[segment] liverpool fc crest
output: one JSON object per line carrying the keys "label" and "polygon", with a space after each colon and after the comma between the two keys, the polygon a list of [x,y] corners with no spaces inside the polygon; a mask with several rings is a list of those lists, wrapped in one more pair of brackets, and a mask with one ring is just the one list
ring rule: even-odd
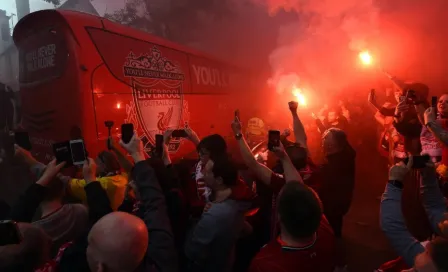
{"label": "liverpool fc crest", "polygon": [[[139,55],[130,52],[123,67],[124,76],[131,78],[131,83],[133,94],[133,101],[127,106],[128,122],[134,123],[134,127],[138,127],[139,133],[145,145],[147,152],[154,143],[155,135],[162,134],[168,129],[176,129],[188,122],[188,112],[186,112],[188,107],[183,94],[184,74],[180,66],[164,57],[160,50],[154,46],[149,52]],[[176,152],[179,148],[181,143],[181,139],[173,139],[169,146],[169,152]]]}

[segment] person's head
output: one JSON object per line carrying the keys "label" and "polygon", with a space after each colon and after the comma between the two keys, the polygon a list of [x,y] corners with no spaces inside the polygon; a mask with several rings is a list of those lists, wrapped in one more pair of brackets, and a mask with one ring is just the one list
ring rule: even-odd
{"label": "person's head", "polygon": [[437,107],[438,112],[444,117],[448,117],[448,94],[443,94],[443,95],[439,97]]}
{"label": "person's head", "polygon": [[226,154],[227,150],[227,145],[224,139],[221,135],[215,134],[206,137],[201,140],[197,147],[197,150],[199,154],[201,162],[205,165],[210,158],[210,156],[218,157],[216,156],[223,156]]}
{"label": "person's head", "polygon": [[330,123],[336,122],[338,120],[339,116],[339,111],[335,108],[330,108],[327,113],[327,121]]}
{"label": "person's head", "polygon": [[27,223],[19,223],[17,224],[22,237],[22,243],[15,245],[0,246],[0,271],[33,271],[41,266],[50,259],[51,240],[42,229]]}
{"label": "person's head", "polygon": [[47,187],[46,193],[44,198],[44,202],[57,201],[62,201],[65,195],[65,190],[66,188],[64,184],[59,178],[55,177],[54,179]]}
{"label": "person's head", "polygon": [[346,148],[349,145],[346,134],[343,130],[336,128],[331,128],[324,132],[324,133],[322,137],[322,147],[325,154],[328,155],[334,154],[339,152]]}
{"label": "person's head", "polygon": [[145,255],[148,245],[148,231],[144,222],[139,218],[130,214],[121,212],[113,212],[101,218],[91,229],[88,236],[88,246],[86,254],[90,269],[93,272],[113,271],[128,272],[134,271],[141,263]]}
{"label": "person's head", "polygon": [[108,151],[103,151],[98,154],[98,155],[95,160],[95,162],[97,165],[97,175],[106,175],[111,173],[115,174],[119,172],[121,168],[119,163],[117,159],[114,154]]}
{"label": "person's head", "polygon": [[438,237],[426,244],[425,251],[421,253],[415,257],[414,268],[410,271],[421,272],[435,272],[448,271],[448,240],[442,237]]}
{"label": "person's head", "polygon": [[393,88],[394,92],[394,97],[397,103],[401,102],[400,101],[400,97],[404,95],[402,90],[399,88],[395,87]]}
{"label": "person's head", "polygon": [[283,231],[292,238],[298,240],[311,237],[317,230],[320,225],[322,217],[322,206],[319,198],[315,192],[303,183],[298,181],[290,181],[285,184],[280,193],[278,199],[278,212],[281,225]]}
{"label": "person's head", "polygon": [[218,156],[217,158],[213,157],[208,160],[203,169],[205,183],[214,191],[221,190],[232,186],[236,184],[238,179],[238,171],[234,163],[226,156]]}
{"label": "person's head", "polygon": [[[308,159],[308,155],[307,150],[296,143],[291,142],[287,140],[282,140],[282,143],[284,147],[287,154],[291,160],[291,161],[297,170],[300,170],[306,167],[309,161]],[[283,169],[281,161],[277,161],[279,169]]]}

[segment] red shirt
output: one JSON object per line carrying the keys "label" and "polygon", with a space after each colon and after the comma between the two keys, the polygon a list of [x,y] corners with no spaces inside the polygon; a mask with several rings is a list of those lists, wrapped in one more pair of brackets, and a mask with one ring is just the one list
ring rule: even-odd
{"label": "red shirt", "polygon": [[324,216],[316,233],[315,239],[310,245],[303,247],[289,247],[277,239],[275,239],[265,246],[261,250],[252,261],[249,272],[307,272],[333,272],[335,267],[336,261],[335,239],[332,230]]}

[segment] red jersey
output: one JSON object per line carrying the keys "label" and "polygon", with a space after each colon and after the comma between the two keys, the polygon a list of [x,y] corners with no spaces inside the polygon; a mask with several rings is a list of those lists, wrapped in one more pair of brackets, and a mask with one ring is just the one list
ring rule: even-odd
{"label": "red jersey", "polygon": [[335,238],[331,228],[326,219],[323,217],[321,224],[315,235],[315,239],[308,246],[300,247],[289,247],[277,239],[275,239],[265,246],[261,250],[252,261],[249,272],[270,272],[274,271],[279,272],[334,272],[336,261]]}

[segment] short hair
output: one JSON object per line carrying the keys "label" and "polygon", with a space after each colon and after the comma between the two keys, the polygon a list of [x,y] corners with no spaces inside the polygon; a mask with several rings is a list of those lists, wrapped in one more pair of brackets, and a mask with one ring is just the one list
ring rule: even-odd
{"label": "short hair", "polygon": [[317,230],[319,228],[322,217],[322,205],[318,196],[313,190],[301,182],[297,181],[290,181],[285,184],[278,198],[278,211],[280,220],[282,225],[285,229],[293,238],[298,239],[307,238],[313,235]]}
{"label": "short hair", "polygon": [[119,164],[118,160],[112,152],[104,150],[105,151],[101,151],[98,155],[99,160],[103,163],[105,167],[105,171],[108,172],[115,173],[120,172],[121,168],[120,164]]}
{"label": "short hair", "polygon": [[438,237],[436,238],[430,242],[428,250],[431,258],[434,264],[439,271],[448,271],[448,239],[447,239],[443,237]]}
{"label": "short hair", "polygon": [[352,149],[352,148],[348,140],[347,135],[342,129],[336,128],[333,127],[326,130],[326,131],[324,134],[324,136],[330,133],[333,135],[335,141],[339,147],[344,148],[342,149],[348,148]]}
{"label": "short hair", "polygon": [[238,171],[236,166],[231,160],[228,156],[220,156],[212,159],[213,163],[213,167],[212,171],[214,175],[215,178],[220,177],[222,178],[224,184],[229,187],[236,185],[238,178]]}
{"label": "short hair", "polygon": [[44,199],[44,201],[50,201],[63,198],[65,194],[65,189],[66,189],[65,185],[63,181],[57,177],[52,178],[54,179],[47,187]]}
{"label": "short hair", "polygon": [[203,138],[199,143],[197,147],[197,151],[199,152],[203,149],[207,150],[211,155],[215,155],[218,156],[226,153],[227,151],[227,145],[225,140],[221,135],[217,134],[213,134]]}

